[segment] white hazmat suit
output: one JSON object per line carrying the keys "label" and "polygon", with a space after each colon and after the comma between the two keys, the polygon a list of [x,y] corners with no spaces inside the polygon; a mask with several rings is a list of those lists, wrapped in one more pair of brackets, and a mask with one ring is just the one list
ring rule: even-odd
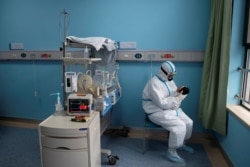
{"label": "white hazmat suit", "polygon": [[[176,149],[183,147],[184,141],[185,139],[189,139],[191,137],[193,125],[193,121],[186,115],[180,107],[182,100],[186,97],[189,92],[189,88],[187,92],[185,92],[178,88],[172,78],[176,71],[173,63],[169,61],[165,61],[161,66],[157,74],[149,80],[144,89],[142,95],[142,101],[143,99],[142,105],[144,110],[147,114],[148,118],[153,122],[161,126],[165,129],[169,131],[169,142],[168,140],[169,150],[167,151],[175,150],[172,152],[173,156],[177,156],[170,160],[177,163],[186,163],[183,159],[179,157],[176,151]],[[194,152],[190,147],[188,152]],[[187,148],[187,146],[184,147]]]}

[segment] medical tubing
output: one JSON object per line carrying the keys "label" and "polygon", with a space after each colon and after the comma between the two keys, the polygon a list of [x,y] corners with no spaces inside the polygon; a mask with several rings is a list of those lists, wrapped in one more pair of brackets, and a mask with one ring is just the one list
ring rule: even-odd
{"label": "medical tubing", "polygon": [[33,77],[34,91],[34,96],[37,96],[37,92],[36,79],[36,68],[34,58],[33,60],[33,65],[32,63],[33,73]]}

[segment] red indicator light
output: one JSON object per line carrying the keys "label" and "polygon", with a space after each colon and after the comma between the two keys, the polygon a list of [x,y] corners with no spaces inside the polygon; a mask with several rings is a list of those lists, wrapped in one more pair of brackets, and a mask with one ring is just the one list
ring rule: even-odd
{"label": "red indicator light", "polygon": [[87,109],[87,105],[81,105],[79,106],[80,110],[86,110]]}

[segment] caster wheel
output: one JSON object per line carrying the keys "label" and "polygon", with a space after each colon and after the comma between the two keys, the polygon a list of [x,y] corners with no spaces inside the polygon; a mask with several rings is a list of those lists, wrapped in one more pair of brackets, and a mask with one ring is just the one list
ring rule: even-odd
{"label": "caster wheel", "polygon": [[119,160],[118,156],[114,156],[110,155],[109,157],[108,155],[108,161],[110,165],[115,165],[117,160]]}

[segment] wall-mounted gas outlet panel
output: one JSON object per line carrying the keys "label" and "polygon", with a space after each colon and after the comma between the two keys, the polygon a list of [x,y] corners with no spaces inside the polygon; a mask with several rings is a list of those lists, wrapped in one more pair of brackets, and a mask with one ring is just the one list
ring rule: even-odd
{"label": "wall-mounted gas outlet panel", "polygon": [[62,56],[62,52],[56,51],[23,51],[19,50],[17,51],[4,51],[0,52],[0,60],[60,60]]}
{"label": "wall-mounted gas outlet panel", "polygon": [[[141,61],[147,62],[150,61],[157,61],[159,62],[168,60],[172,61],[189,62],[203,62],[204,56],[204,51],[161,51],[133,50],[118,50],[117,53],[116,60],[119,61],[136,61],[134,62]],[[0,52],[0,60],[62,60],[63,54],[63,52],[59,51],[30,51],[18,50],[15,50],[11,51],[4,51]],[[67,51],[66,50],[65,57],[82,58],[84,57],[83,52],[81,51]]]}
{"label": "wall-mounted gas outlet panel", "polygon": [[168,60],[173,61],[194,62],[202,62],[204,58],[204,51],[150,51],[140,50],[142,51],[136,50],[120,50],[118,51],[117,60],[120,61],[160,61],[164,61]]}

